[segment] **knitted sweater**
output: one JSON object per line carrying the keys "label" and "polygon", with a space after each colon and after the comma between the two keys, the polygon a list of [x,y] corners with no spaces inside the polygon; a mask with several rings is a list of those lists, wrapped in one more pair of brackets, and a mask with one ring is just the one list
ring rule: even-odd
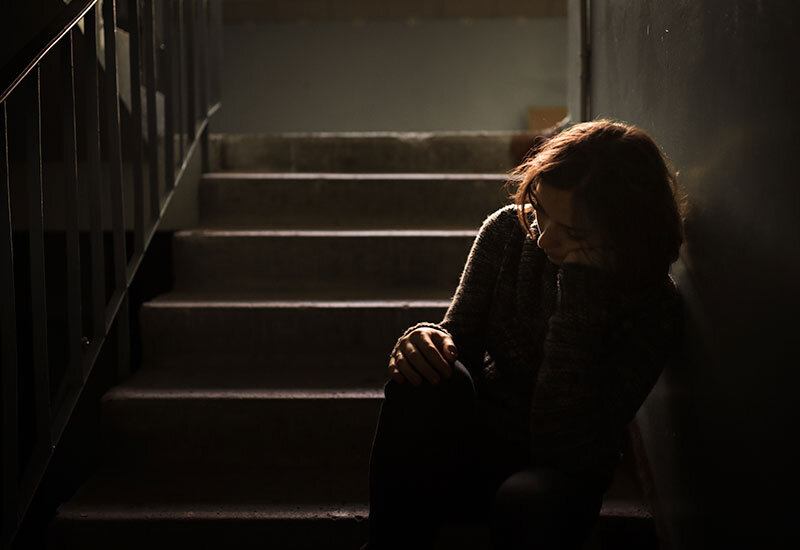
{"label": "knitted sweater", "polygon": [[474,378],[480,418],[510,450],[525,449],[530,465],[610,476],[618,461],[621,441],[626,427],[654,385],[670,355],[679,347],[682,327],[682,302],[671,277],[636,292],[622,287],[610,273],[599,268],[573,263],[554,265],[518,223],[515,205],[509,204],[486,217],[473,244],[449,309],[440,323],[423,322],[408,328],[402,336],[423,325],[450,333],[457,348],[458,358]]}

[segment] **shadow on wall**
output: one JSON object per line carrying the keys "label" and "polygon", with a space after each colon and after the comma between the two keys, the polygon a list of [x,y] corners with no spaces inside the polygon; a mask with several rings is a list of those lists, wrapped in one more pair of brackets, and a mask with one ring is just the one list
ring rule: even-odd
{"label": "shadow on wall", "polygon": [[686,300],[689,328],[686,361],[667,369],[639,415],[661,510],[660,519],[670,534],[672,548],[764,547],[774,548],[797,547],[798,537],[788,519],[795,516],[799,458],[794,441],[800,373],[797,367],[797,318],[800,308],[800,204],[796,183],[799,142],[793,123],[800,94],[795,76],[800,5],[796,3],[678,0],[669,3],[632,1],[592,4],[593,116],[618,118],[642,127],[656,139],[681,171],[680,181],[690,198],[691,208],[686,227],[687,244],[674,272]]}

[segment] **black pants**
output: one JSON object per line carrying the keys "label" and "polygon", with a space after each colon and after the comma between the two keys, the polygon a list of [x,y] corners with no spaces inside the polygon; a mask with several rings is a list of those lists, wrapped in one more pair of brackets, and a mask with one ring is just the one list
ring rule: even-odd
{"label": "black pants", "polygon": [[381,408],[372,448],[369,479],[370,487],[369,540],[361,550],[408,549],[433,549],[442,524],[480,524],[489,526],[493,549],[579,549],[598,517],[607,481],[553,470],[530,467],[526,455],[502,452],[488,430],[480,428],[476,416],[474,383],[464,366],[457,362],[451,377],[432,384],[424,380],[421,386],[389,380],[384,387],[385,399]]}

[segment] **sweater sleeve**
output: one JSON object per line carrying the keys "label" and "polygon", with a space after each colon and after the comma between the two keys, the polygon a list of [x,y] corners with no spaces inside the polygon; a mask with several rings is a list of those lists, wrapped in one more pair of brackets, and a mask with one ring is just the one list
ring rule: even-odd
{"label": "sweater sleeve", "polygon": [[594,267],[577,264],[562,264],[558,274],[558,289],[556,309],[549,321],[543,349],[543,356],[532,397],[530,414],[531,454],[535,464],[572,471],[606,471],[616,463],[621,436],[656,382],[670,354],[679,343],[682,317],[680,297],[670,279],[634,294],[622,289],[608,273]]}
{"label": "sweater sleeve", "polygon": [[457,356],[474,378],[479,375],[486,348],[487,319],[503,253],[509,238],[509,233],[516,221],[516,213],[514,205],[507,205],[494,212],[484,220],[472,245],[451,303],[442,321],[438,323],[422,322],[408,328],[397,341],[392,351],[392,354],[402,338],[417,328],[430,327],[443,331],[451,336],[457,349]]}

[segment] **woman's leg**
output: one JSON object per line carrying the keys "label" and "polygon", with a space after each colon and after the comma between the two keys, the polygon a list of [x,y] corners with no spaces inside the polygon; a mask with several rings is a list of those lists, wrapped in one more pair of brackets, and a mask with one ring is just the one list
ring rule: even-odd
{"label": "woman's leg", "polygon": [[556,470],[531,468],[518,471],[507,478],[497,490],[492,511],[491,532],[493,548],[497,550],[529,550],[580,549],[597,519],[602,503],[602,496],[608,484],[596,477],[567,474]]}
{"label": "woman's leg", "polygon": [[[434,385],[426,381],[417,387],[406,381],[401,384],[391,380],[384,385],[385,394],[372,447],[369,478],[370,488],[369,543],[362,548],[372,550],[399,548],[432,549],[443,519],[459,513],[452,509],[453,505],[463,503],[460,497],[471,494],[467,482],[476,463],[474,435],[474,384],[467,370],[459,362],[453,369],[453,375]],[[491,493],[484,497],[490,504]]]}

